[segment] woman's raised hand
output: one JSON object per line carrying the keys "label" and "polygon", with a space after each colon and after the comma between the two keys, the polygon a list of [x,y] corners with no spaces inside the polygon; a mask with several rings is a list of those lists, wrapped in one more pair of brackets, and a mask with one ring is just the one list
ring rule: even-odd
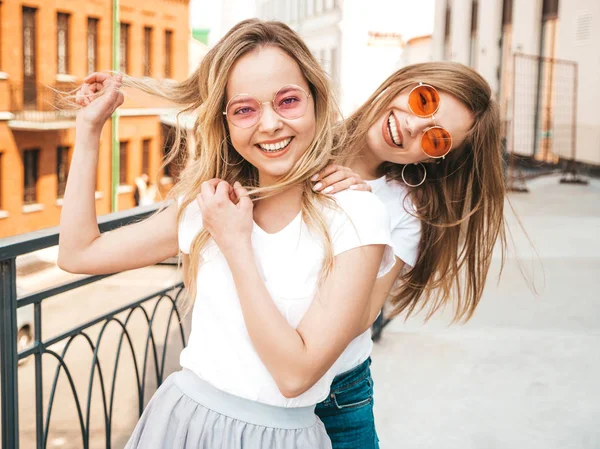
{"label": "woman's raised hand", "polygon": [[76,103],[82,107],[77,116],[78,123],[97,128],[102,128],[104,124],[116,109],[123,103],[124,99],[123,95],[120,91],[122,83],[122,74],[113,75],[99,72],[95,72],[87,76],[76,94]]}
{"label": "woman's raised hand", "polygon": [[225,255],[237,245],[250,243],[250,239],[253,227],[253,204],[246,191],[237,180],[233,187],[225,181],[218,179],[214,179],[202,183],[201,192],[196,198],[202,214],[203,227],[207,230]]}
{"label": "woman's raised hand", "polygon": [[327,194],[331,194],[348,189],[356,190],[371,191],[371,187],[362,179],[360,175],[349,168],[340,165],[330,164],[322,170],[311,179],[315,184],[313,187],[314,190]]}

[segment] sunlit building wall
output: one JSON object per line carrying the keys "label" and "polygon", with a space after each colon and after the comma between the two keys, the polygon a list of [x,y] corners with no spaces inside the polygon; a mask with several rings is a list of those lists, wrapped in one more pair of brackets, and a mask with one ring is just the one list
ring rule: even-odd
{"label": "sunlit building wall", "polygon": [[432,35],[427,35],[425,36],[419,36],[408,40],[405,44],[401,59],[401,63],[398,68],[417,63],[429,62],[433,60]]}
{"label": "sunlit building wall", "polygon": [[[600,44],[600,2],[592,0],[436,0],[435,9],[436,13],[433,40],[433,57],[467,64],[479,71],[490,84],[501,106],[502,119],[507,126],[505,132],[509,135],[509,127],[513,120],[514,52],[548,58],[575,61],[578,65],[579,73],[577,90],[576,159],[585,163],[600,164],[600,116],[597,112],[597,105],[600,101],[600,90],[597,86],[597,75],[600,71],[600,58],[590,55],[597,55]],[[559,82],[556,76],[540,62],[539,67],[532,67],[525,73],[519,71],[520,95],[527,98],[519,98],[520,117],[537,124],[534,132],[516,126],[514,140],[519,143],[516,153],[548,161],[553,161],[545,139],[548,135],[549,126],[543,126],[549,115],[562,105],[556,103],[556,94],[544,95],[537,86]],[[529,90],[522,88],[526,85],[535,86]],[[567,80],[563,82],[567,87],[571,81]]]}
{"label": "sunlit building wall", "polygon": [[[88,73],[112,69],[112,5],[110,1],[76,2],[69,0],[10,0],[0,2],[0,238],[58,225],[69,167],[75,141],[75,127],[74,114],[59,105],[53,89],[64,91],[79,85]],[[184,79],[188,72],[188,0],[120,0],[121,33],[120,46],[122,55],[120,70],[135,77],[151,76],[157,78]],[[135,178],[146,172],[152,180],[159,178],[164,190],[171,184],[175,173],[159,169],[161,165],[169,126],[161,122],[163,114],[174,107],[155,98],[148,98],[138,92],[128,92],[120,113],[119,130],[119,154],[120,166],[118,196],[120,210],[134,206]],[[107,122],[101,138],[96,190],[96,204],[98,215],[111,212],[111,125]]]}

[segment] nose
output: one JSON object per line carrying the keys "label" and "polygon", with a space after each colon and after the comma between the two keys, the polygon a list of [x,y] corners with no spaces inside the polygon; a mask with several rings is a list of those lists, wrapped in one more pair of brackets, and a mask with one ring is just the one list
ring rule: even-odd
{"label": "nose", "polygon": [[407,132],[413,137],[423,132],[427,128],[433,125],[433,117],[428,117],[424,118],[418,117],[412,114],[407,114],[405,120]]}
{"label": "nose", "polygon": [[281,128],[282,124],[281,118],[277,112],[273,108],[271,102],[267,102],[267,103],[263,105],[262,113],[259,122],[259,131],[267,133],[271,133]]}

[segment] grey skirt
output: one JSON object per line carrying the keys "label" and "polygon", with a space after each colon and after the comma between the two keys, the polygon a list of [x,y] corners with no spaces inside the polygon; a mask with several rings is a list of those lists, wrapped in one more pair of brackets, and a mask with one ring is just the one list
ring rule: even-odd
{"label": "grey skirt", "polygon": [[286,408],[267,405],[235,396],[217,389],[202,380],[191,371],[185,369],[169,376],[155,393],[146,407],[125,449],[314,449],[331,449],[331,443],[324,426],[314,412],[314,407],[294,408]]}

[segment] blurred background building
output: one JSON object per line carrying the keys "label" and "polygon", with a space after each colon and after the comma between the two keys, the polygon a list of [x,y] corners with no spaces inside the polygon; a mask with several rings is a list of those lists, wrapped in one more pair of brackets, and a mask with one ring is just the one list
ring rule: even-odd
{"label": "blurred background building", "polygon": [[436,0],[433,40],[433,59],[455,61],[472,66],[483,75],[490,84],[500,102],[509,149],[517,154],[545,162],[555,163],[562,159],[574,159],[579,162],[596,165],[600,164],[600,117],[596,106],[600,101],[600,89],[595,78],[600,71],[598,52],[600,45],[600,1],[594,0]]}
{"label": "blurred background building", "polygon": [[[282,20],[298,31],[334,82],[344,114],[351,114],[389,74],[405,65],[434,60],[450,60],[469,65],[485,76],[500,104],[507,150],[540,163],[558,164],[562,160],[574,160],[592,167],[600,166],[600,115],[594,110],[600,99],[594,76],[600,71],[600,58],[596,57],[600,39],[600,2],[594,0],[424,0],[418,3],[407,0],[224,0],[216,3],[205,0],[121,0],[121,34],[122,70],[134,76],[181,79],[195,69],[203,56],[235,23],[249,17]],[[85,3],[76,7],[67,0],[34,0],[25,4],[17,0],[0,2],[0,237],[57,225],[73,145],[74,113],[55,109],[54,89],[65,90],[77,85],[89,71],[111,69],[112,10],[109,2]],[[119,135],[121,143],[119,209],[134,206],[135,179],[144,173],[159,181],[163,193],[177,176],[177,164],[159,170],[176,119],[172,106],[130,91],[121,112]],[[99,214],[110,212],[110,130],[108,125],[103,134],[98,182],[97,205]]]}
{"label": "blurred background building", "polygon": [[[54,89],[66,91],[81,83],[87,73],[112,69],[112,2],[74,2],[67,0],[0,1],[0,238],[57,225],[74,143],[74,115],[72,111],[57,109]],[[120,0],[120,36],[121,70],[131,76],[182,79],[188,74],[188,46],[190,37],[188,7],[188,0]],[[164,154],[165,142],[169,137],[172,106],[134,93],[129,93],[120,111],[119,132],[120,149],[119,204],[121,209],[134,206],[134,180],[145,172],[152,179],[159,178],[166,189],[170,183],[176,167],[167,167],[163,173],[158,173]],[[111,164],[111,133],[108,124],[102,134],[97,187],[97,210],[100,215],[110,212]]]}
{"label": "blurred background building", "polygon": [[395,15],[402,11],[397,7],[401,4],[376,0],[368,2],[357,0],[257,0],[257,16],[263,19],[284,21],[301,35],[315,56],[329,74],[333,82],[337,86],[341,106],[344,114],[349,114],[368,98],[378,85],[401,64],[401,55],[405,44],[399,25],[383,19],[388,15]]}

